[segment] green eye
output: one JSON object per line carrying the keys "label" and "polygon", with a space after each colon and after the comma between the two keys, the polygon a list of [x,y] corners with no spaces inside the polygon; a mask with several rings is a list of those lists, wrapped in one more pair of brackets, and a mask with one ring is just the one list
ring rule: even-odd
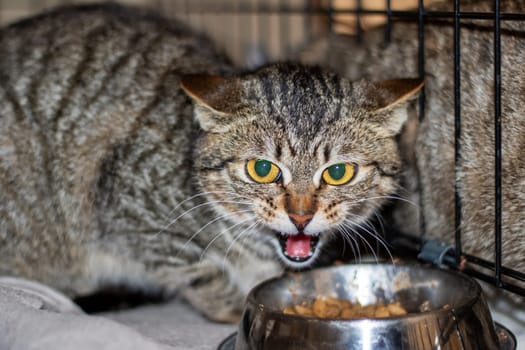
{"label": "green eye", "polygon": [[348,163],[337,163],[327,168],[323,171],[322,178],[327,184],[336,186],[345,184],[352,180],[355,174],[356,170],[356,165]]}
{"label": "green eye", "polygon": [[280,179],[281,173],[280,169],[273,163],[269,161],[262,159],[252,159],[247,162],[246,167],[247,172],[250,177],[255,181],[259,183],[269,183],[278,181]]}

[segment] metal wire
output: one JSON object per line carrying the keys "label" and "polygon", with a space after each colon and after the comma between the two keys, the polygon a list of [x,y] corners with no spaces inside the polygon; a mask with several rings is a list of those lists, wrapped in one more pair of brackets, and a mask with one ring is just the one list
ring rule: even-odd
{"label": "metal wire", "polygon": [[[460,13],[459,0],[454,0],[454,122],[455,144],[455,171],[460,168],[461,162],[461,83],[460,30]],[[461,232],[461,228],[462,210],[460,193],[459,189],[459,185],[456,180],[454,187],[455,217],[455,241],[456,263],[458,266],[461,262],[462,251]]]}
{"label": "metal wire", "polygon": [[385,34],[385,42],[390,44],[391,40],[392,20],[392,15],[391,0],[386,0],[385,8],[386,14]]}
{"label": "metal wire", "polygon": [[361,0],[356,0],[356,12],[355,31],[356,39],[358,43],[362,43],[362,34],[363,36],[361,21],[361,15],[363,11],[362,2]]}
{"label": "metal wire", "polygon": [[[424,31],[425,17],[424,4],[423,0],[419,0],[418,3],[417,15],[418,31],[418,72],[419,78],[424,79],[425,75],[425,40]],[[426,99],[425,88],[424,85],[419,97],[419,117],[420,123],[423,119],[425,114],[425,103]],[[426,232],[426,223],[424,211],[420,209],[419,214],[419,228],[421,233]],[[419,202],[420,208],[423,208],[423,188],[421,184],[420,174],[418,170],[417,174],[419,186]]]}
{"label": "metal wire", "polygon": [[495,271],[496,285],[502,287],[501,274],[502,266],[502,207],[501,203],[502,195],[502,174],[501,135],[501,34],[500,11],[500,4],[499,0],[495,0],[494,11],[494,108],[495,130]]}

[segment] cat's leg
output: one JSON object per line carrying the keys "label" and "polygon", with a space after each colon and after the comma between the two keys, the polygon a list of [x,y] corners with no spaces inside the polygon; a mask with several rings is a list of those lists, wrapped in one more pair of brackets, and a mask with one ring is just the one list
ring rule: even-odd
{"label": "cat's leg", "polygon": [[219,322],[235,323],[239,321],[244,305],[245,295],[240,288],[226,272],[209,261],[204,261],[190,265],[175,269],[171,268],[162,269],[155,271],[155,275],[159,277],[159,283],[168,294],[178,293],[197,310],[211,320]]}
{"label": "cat's leg", "polygon": [[256,284],[279,273],[279,263],[270,259],[262,259],[247,252],[239,252],[233,247],[228,254],[219,252],[202,256],[202,249],[198,249],[200,245],[190,243],[183,245],[178,244],[171,233],[126,233],[128,234],[109,235],[105,237],[103,245],[94,249],[90,261],[90,274],[94,276],[101,288],[114,285],[126,286],[133,289],[143,290],[147,293],[161,293],[168,298],[177,295],[182,297],[201,313],[211,320],[222,322],[237,322],[240,317],[247,292]]}
{"label": "cat's leg", "polygon": [[194,307],[209,319],[220,322],[238,322],[243,309],[246,296],[253,287],[265,280],[282,273],[282,267],[274,257],[259,255],[240,247],[231,249],[232,253],[223,255],[211,254],[187,265],[176,268],[169,266],[157,268],[154,272],[160,284],[167,293],[178,293]]}

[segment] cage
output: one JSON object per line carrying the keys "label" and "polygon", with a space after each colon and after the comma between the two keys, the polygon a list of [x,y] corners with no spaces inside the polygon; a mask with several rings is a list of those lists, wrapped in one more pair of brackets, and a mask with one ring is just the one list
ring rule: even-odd
{"label": "cage", "polygon": [[[457,165],[461,160],[461,151],[458,140],[461,136],[462,117],[461,112],[461,53],[460,28],[465,21],[479,21],[490,27],[493,43],[489,53],[494,61],[492,78],[494,113],[494,167],[494,196],[493,259],[482,258],[463,249],[460,229],[462,217],[461,200],[457,186],[455,193],[455,242],[451,245],[436,241],[423,241],[421,237],[395,232],[387,232],[388,243],[400,255],[418,256],[422,260],[462,271],[478,279],[515,294],[525,296],[525,272],[504,264],[502,245],[504,237],[502,233],[502,118],[501,93],[502,89],[501,58],[506,53],[501,45],[502,23],[509,21],[525,24],[525,13],[510,13],[500,11],[500,0],[494,0],[491,12],[462,12],[460,0],[449,0],[451,6],[449,11],[429,11],[428,7],[440,0],[201,0],[128,0],[120,2],[136,5],[147,5],[179,19],[193,27],[208,34],[232,59],[239,67],[252,68],[267,62],[290,59],[308,43],[333,34],[352,36],[352,40],[359,41],[364,32],[378,26],[384,27],[384,43],[390,42],[392,28],[399,21],[411,21],[418,24],[419,47],[417,55],[418,73],[422,78],[425,73],[425,25],[432,20],[447,21],[453,28],[453,34],[450,40],[454,46],[453,64],[454,92],[450,103],[454,105],[454,118],[456,147],[454,157]],[[0,23],[5,24],[58,4],[82,2],[63,0],[0,0]],[[519,315],[509,323],[517,335],[525,334],[525,317]],[[419,100],[419,118],[425,118],[426,100],[424,93]],[[421,218],[421,229],[425,230],[425,219]]]}

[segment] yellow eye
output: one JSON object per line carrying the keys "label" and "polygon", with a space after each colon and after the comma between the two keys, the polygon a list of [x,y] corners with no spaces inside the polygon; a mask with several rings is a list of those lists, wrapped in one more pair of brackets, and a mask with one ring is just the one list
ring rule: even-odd
{"label": "yellow eye", "polygon": [[337,163],[327,168],[323,171],[322,176],[323,180],[328,184],[334,186],[343,185],[347,183],[353,179],[356,172],[357,167],[355,164],[345,163]]}
{"label": "yellow eye", "polygon": [[255,181],[259,183],[268,183],[277,182],[281,176],[281,172],[279,168],[273,163],[269,161],[262,159],[252,159],[247,162],[246,166],[246,170],[249,176]]}

